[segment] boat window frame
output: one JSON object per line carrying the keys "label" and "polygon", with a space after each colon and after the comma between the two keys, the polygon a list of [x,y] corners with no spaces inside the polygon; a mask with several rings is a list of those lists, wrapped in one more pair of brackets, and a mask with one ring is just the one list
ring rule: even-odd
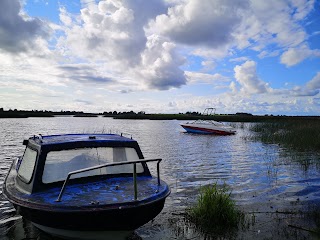
{"label": "boat window frame", "polygon": [[[37,164],[37,161],[39,153],[37,149],[33,147],[29,146],[26,146],[25,150],[22,156],[21,155],[21,159],[20,161],[19,168],[15,171],[17,171],[17,175],[21,181],[27,184],[30,184],[32,181],[33,177],[35,173],[35,169]],[[21,166],[22,161],[23,163],[23,158],[28,148],[36,152],[36,155],[33,167],[31,177],[30,175],[30,179],[29,181],[21,175],[19,174],[19,170]]]}

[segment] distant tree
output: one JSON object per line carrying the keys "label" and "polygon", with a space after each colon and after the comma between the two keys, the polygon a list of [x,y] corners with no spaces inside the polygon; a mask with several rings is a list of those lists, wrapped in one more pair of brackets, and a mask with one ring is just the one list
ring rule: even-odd
{"label": "distant tree", "polygon": [[3,112],[5,110],[2,108],[0,108],[0,112]]}
{"label": "distant tree", "polygon": [[248,116],[252,116],[252,114],[250,113],[241,112],[237,112],[236,115]]}
{"label": "distant tree", "polygon": [[193,111],[195,112],[191,112],[188,114],[195,115],[199,115],[199,112],[197,112]]}

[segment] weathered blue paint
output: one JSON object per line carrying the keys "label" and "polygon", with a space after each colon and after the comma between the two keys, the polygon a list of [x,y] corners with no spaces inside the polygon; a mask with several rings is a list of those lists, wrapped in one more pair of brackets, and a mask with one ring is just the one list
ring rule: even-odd
{"label": "weathered blue paint", "polygon": [[[133,179],[128,177],[122,177],[120,178],[115,178],[89,183],[75,184],[67,186],[62,199],[61,202],[55,202],[58,196],[61,188],[55,188],[30,195],[25,194],[23,198],[31,203],[38,203],[57,207],[60,206],[88,206],[99,202],[99,205],[134,202],[134,198]],[[157,196],[161,195],[168,190],[167,185],[163,184],[159,186],[157,184],[157,179],[153,177],[137,177],[138,189],[138,200],[151,200],[157,198]]]}
{"label": "weathered blue paint", "polygon": [[[47,145],[59,143],[60,144],[78,142],[106,142],[119,141],[130,142],[134,142],[135,140],[129,138],[114,134],[66,134],[62,135],[52,135],[44,136],[41,138],[37,138],[33,139],[36,140],[39,144],[43,145]],[[90,136],[94,136],[96,138],[89,138]]]}

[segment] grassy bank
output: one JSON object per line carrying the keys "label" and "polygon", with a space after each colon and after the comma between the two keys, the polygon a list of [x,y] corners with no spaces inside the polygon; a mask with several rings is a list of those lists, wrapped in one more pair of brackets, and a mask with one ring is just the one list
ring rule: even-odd
{"label": "grassy bank", "polygon": [[20,118],[37,117],[54,117],[54,115],[50,113],[46,113],[28,112],[17,112],[11,111],[13,112],[6,112],[0,113],[0,118]]}
{"label": "grassy bank", "polygon": [[286,121],[270,122],[260,123],[252,126],[250,130],[258,133],[251,138],[261,141],[265,143],[274,143],[279,144],[285,147],[291,148],[300,151],[315,151],[320,152],[320,120],[314,119],[295,119],[297,120]]}

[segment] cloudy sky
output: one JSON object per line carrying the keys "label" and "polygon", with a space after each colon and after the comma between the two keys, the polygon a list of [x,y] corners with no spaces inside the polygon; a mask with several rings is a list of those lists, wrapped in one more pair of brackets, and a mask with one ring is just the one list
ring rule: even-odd
{"label": "cloudy sky", "polygon": [[320,2],[315,0],[132,0],[0,0],[0,106],[5,109],[72,110],[81,110],[89,112],[118,111],[145,111],[149,113],[174,113],[190,111],[202,111],[207,107],[216,107],[218,113],[248,112],[255,114],[320,115]]}

